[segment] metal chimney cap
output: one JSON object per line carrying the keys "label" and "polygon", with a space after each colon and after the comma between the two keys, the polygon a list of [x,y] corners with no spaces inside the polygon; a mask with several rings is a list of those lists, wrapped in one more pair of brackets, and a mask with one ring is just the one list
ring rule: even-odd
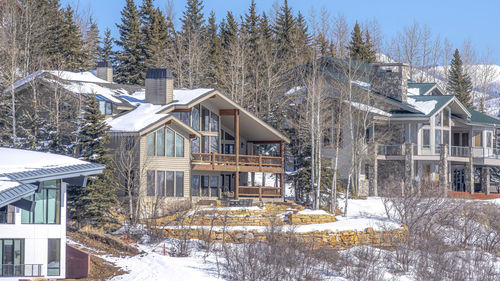
{"label": "metal chimney cap", "polygon": [[173,75],[172,71],[166,68],[157,68],[153,69],[148,69],[146,75],[146,79],[173,79]]}

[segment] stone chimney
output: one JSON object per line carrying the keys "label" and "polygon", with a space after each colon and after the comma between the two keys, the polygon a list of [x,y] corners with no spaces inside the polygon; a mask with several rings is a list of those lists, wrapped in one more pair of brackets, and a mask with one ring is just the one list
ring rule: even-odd
{"label": "stone chimney", "polygon": [[372,91],[377,92],[388,97],[390,97],[400,101],[407,102],[408,77],[407,79],[408,69],[408,65],[403,63],[376,63],[371,65],[373,68],[371,80],[371,85]]}
{"label": "stone chimney", "polygon": [[113,70],[111,62],[107,62],[103,61],[104,62],[98,62],[97,66],[96,75],[99,78],[107,81],[112,83],[113,81]]}
{"label": "stone chimney", "polygon": [[172,102],[174,100],[173,95],[173,76],[172,72],[168,69],[164,68],[159,68],[157,69],[148,69],[146,75],[146,79],[145,84],[146,88],[145,97],[147,103],[159,105],[165,105]]}

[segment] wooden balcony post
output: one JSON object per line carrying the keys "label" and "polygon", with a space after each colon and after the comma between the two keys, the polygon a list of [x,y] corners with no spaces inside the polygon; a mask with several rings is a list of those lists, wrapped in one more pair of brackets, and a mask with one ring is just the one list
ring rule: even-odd
{"label": "wooden balcony post", "polygon": [[211,161],[212,169],[216,168],[215,167],[215,154],[213,151],[211,154]]}
{"label": "wooden balcony post", "polygon": [[235,143],[235,150],[236,162],[235,183],[235,200],[239,200],[239,148],[240,144],[239,137],[239,109],[235,109],[234,114],[234,123]]}
{"label": "wooden balcony post", "polygon": [[284,180],[285,164],[284,157],[285,152],[284,145],[284,141],[281,141],[280,145],[281,161],[281,166],[280,181],[281,191],[281,195],[284,199],[284,189],[285,185]]}
{"label": "wooden balcony post", "polygon": [[262,186],[260,186],[258,187],[259,195],[259,200],[262,201]]}
{"label": "wooden balcony post", "polygon": [[259,164],[259,171],[262,171],[262,154],[259,154],[259,159],[258,162],[259,160],[258,166]]}

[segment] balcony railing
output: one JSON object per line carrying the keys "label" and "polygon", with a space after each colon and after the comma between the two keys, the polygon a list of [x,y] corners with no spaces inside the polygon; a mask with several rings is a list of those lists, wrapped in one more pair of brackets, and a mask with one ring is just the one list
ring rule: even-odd
{"label": "balcony railing", "polygon": [[[472,152],[472,157],[477,158],[500,159],[500,148],[477,147],[449,146],[449,150],[448,155],[455,157],[470,157]],[[387,145],[383,144],[379,144],[377,148],[377,154],[387,156],[400,156],[405,155],[405,145],[391,144]],[[420,146],[413,144],[414,155],[439,155],[441,151],[442,147],[440,146],[426,146],[422,145]]]}
{"label": "balcony railing", "polygon": [[281,197],[282,195],[282,188],[280,187],[275,187],[255,186],[239,186],[239,196],[245,197],[246,196],[255,197],[259,197],[260,200],[264,197]]}
{"label": "balcony railing", "polygon": [[282,166],[282,158],[278,157],[258,155],[239,155],[237,161],[237,156],[234,154],[227,154],[205,153],[192,153],[192,162],[195,164],[227,165],[229,166],[233,166],[237,164],[241,166],[269,167],[278,168]]}
{"label": "balcony railing", "polygon": [[42,264],[2,264],[1,267],[0,277],[41,277],[42,275]]}

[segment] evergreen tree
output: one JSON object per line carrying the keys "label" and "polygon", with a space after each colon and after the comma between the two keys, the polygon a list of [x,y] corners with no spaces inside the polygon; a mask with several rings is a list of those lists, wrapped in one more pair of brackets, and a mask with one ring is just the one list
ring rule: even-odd
{"label": "evergreen tree", "polygon": [[215,13],[212,11],[208,20],[208,24],[207,28],[206,39],[208,42],[208,63],[209,67],[207,75],[208,80],[205,86],[208,87],[216,87],[217,83],[217,78],[223,70],[222,65],[222,47],[218,32],[218,27],[216,22]]}
{"label": "evergreen tree", "polygon": [[81,37],[80,29],[74,21],[74,12],[69,4],[64,11],[63,27],[60,34],[58,39],[61,49],[58,51],[62,58],[62,65],[59,66],[67,70],[72,71],[79,71],[84,69],[88,56],[83,49],[83,43]]}
{"label": "evergreen tree", "polygon": [[99,163],[107,165],[102,174],[90,178],[88,186],[83,189],[78,187],[73,187],[68,190],[71,203],[70,212],[72,217],[80,222],[84,222],[100,226],[116,220],[110,215],[110,210],[112,210],[117,202],[116,187],[117,183],[114,177],[114,166],[107,146],[111,137],[108,135],[109,127],[105,122],[105,118],[101,113],[99,109],[99,104],[95,95],[91,95],[88,100],[84,109],[81,129],[76,133],[78,138],[76,144],[79,151],[79,156],[83,160]]}
{"label": "evergreen tree", "polygon": [[120,39],[115,43],[123,48],[117,55],[117,73],[116,78],[117,82],[131,84],[144,84],[145,75],[144,54],[143,47],[144,37],[141,31],[141,16],[139,11],[133,0],[126,0],[126,5],[121,12],[121,24],[117,25],[120,35]]}
{"label": "evergreen tree", "polygon": [[456,49],[451,61],[451,65],[449,70],[448,75],[447,91],[455,95],[461,103],[465,106],[470,108],[474,108],[473,102],[471,98],[472,88],[472,84],[470,76],[464,71],[463,63],[460,56],[458,49]]}
{"label": "evergreen tree", "polygon": [[278,49],[277,52],[278,58],[284,62],[284,66],[288,68],[293,65],[295,42],[296,22],[291,9],[288,5],[287,0],[284,0],[284,4],[279,9],[276,17],[275,32],[276,41]]}
{"label": "evergreen tree", "polygon": [[143,0],[143,4],[141,7],[142,31],[144,39],[144,50],[145,67],[148,68],[159,67],[161,58],[165,57],[165,54],[167,46],[167,25],[164,17],[162,13],[158,8],[154,8],[152,0]]}
{"label": "evergreen tree", "polygon": [[202,12],[204,6],[202,0],[188,0],[186,5],[186,9],[183,13],[183,16],[181,20],[182,24],[182,31],[189,33],[200,33],[202,29],[204,22],[204,16]]}
{"label": "evergreen tree", "polygon": [[351,34],[351,39],[348,46],[348,50],[350,58],[357,61],[363,61],[364,57],[364,48],[365,50],[364,43],[362,33],[359,26],[357,20],[353,30]]}
{"label": "evergreen tree", "polygon": [[372,63],[376,61],[376,53],[375,48],[373,44],[370,39],[370,36],[368,30],[366,30],[365,33],[364,47],[363,54],[363,61],[367,63]]}
{"label": "evergreen tree", "polygon": [[112,62],[114,61],[114,51],[112,50],[113,46],[113,39],[111,36],[111,29],[107,28],[104,33],[104,38],[101,44],[103,45],[99,48],[99,61]]}

